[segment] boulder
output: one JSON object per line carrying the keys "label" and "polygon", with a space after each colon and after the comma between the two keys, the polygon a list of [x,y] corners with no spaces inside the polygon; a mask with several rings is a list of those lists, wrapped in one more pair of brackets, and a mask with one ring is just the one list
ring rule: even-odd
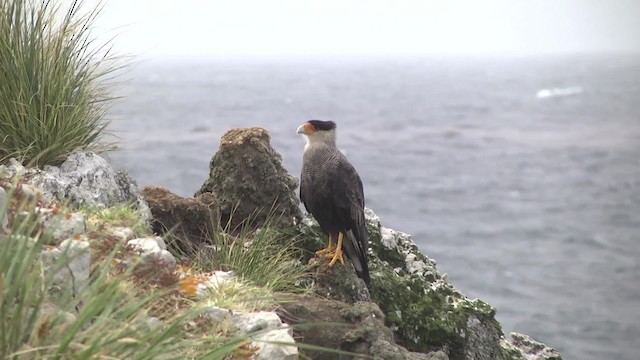
{"label": "boulder", "polygon": [[74,206],[93,206],[104,208],[120,204],[132,203],[141,211],[143,220],[148,221],[151,216],[149,209],[139,192],[136,182],[125,172],[116,172],[104,158],[92,152],[73,152],[59,167],[51,166],[45,166],[43,170],[23,167],[16,159],[9,159],[9,165],[0,165],[0,173],[6,178],[18,177],[27,178],[29,183],[37,187],[48,200],[56,200],[62,203],[68,202]]}
{"label": "boulder", "polygon": [[[425,353],[416,353],[408,351],[394,342],[392,331],[384,325],[384,315],[376,304],[369,302],[359,302],[352,305],[339,301],[306,295],[297,295],[289,294],[280,299],[281,305],[277,311],[281,318],[286,322],[293,325],[294,335],[300,344],[309,344],[326,348],[364,355],[375,359],[394,360],[408,360],[419,359],[444,360],[448,359],[447,355],[440,351]],[[329,359],[350,359],[354,356],[344,354],[340,355],[333,352],[302,348],[305,356],[316,360]]]}
{"label": "boulder", "polygon": [[153,231],[158,234],[163,234],[169,231],[181,241],[187,241],[181,248],[186,251],[192,245],[201,245],[216,229],[219,219],[218,209],[215,196],[208,191],[193,198],[183,198],[162,187],[156,186],[148,186],[142,189],[142,195],[149,206],[153,219],[151,223]]}
{"label": "boulder", "polygon": [[298,185],[297,179],[289,175],[283,166],[281,157],[271,146],[269,133],[262,127],[232,129],[222,136],[219,149],[210,162],[210,173],[209,177],[195,195],[211,192],[215,195],[220,212],[222,224],[229,224],[233,229],[246,223],[257,228],[269,220],[273,226],[292,226],[301,216],[298,199],[294,192]]}

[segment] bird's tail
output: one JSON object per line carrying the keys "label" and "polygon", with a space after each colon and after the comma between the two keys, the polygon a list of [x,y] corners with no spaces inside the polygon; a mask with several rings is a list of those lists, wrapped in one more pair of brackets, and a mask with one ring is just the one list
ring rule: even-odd
{"label": "bird's tail", "polygon": [[[368,288],[370,288],[370,278],[368,266],[368,255],[365,248],[364,250],[359,244],[361,244],[350,229],[347,233],[348,240],[343,242],[343,247],[345,251],[347,256],[353,264],[356,271],[357,276],[362,279],[363,279]],[[364,241],[368,241],[368,239],[364,239]]]}

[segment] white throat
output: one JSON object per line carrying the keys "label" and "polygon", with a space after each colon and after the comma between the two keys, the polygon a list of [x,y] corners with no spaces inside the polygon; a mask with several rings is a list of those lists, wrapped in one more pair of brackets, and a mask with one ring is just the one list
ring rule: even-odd
{"label": "white throat", "polygon": [[317,131],[310,135],[305,135],[306,139],[306,143],[304,149],[304,153],[311,149],[321,146],[325,146],[334,147],[336,146],[336,141],[335,130],[328,131]]}

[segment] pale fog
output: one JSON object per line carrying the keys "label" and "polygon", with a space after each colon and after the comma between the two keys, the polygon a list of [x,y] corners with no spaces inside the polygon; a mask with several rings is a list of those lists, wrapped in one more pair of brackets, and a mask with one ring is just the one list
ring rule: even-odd
{"label": "pale fog", "polygon": [[[141,186],[162,185],[183,196],[192,196],[208,175],[208,164],[222,134],[231,127],[262,126],[268,129],[289,173],[299,175],[304,140],[294,132],[307,119],[330,119],[338,122],[338,143],[362,176],[367,204],[381,217],[382,225],[412,234],[420,249],[438,262],[438,269],[471,298],[480,298],[495,306],[505,334],[517,330],[558,349],[566,360],[635,359],[640,351],[640,287],[640,117],[640,0],[374,1],[304,1],[106,0],[94,34],[105,41],[115,36],[112,49],[130,62],[117,93],[122,96],[109,114],[110,128],[121,138],[120,150],[109,155],[114,165],[131,173]],[[99,3],[88,0],[86,10]]]}

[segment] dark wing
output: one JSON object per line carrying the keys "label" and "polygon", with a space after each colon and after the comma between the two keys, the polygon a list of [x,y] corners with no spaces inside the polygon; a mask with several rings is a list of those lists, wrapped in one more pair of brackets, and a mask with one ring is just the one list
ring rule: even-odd
{"label": "dark wing", "polygon": [[337,174],[332,187],[333,200],[338,212],[349,230],[347,234],[348,239],[345,239],[344,248],[349,258],[351,259],[358,274],[365,282],[369,287],[370,283],[368,265],[368,238],[364,213],[365,202],[362,182],[359,175],[351,164],[347,160],[345,156],[340,156],[337,168]]}
{"label": "dark wing", "polygon": [[301,202],[303,203],[307,212],[311,212],[308,202],[310,199],[311,194],[308,193],[311,190],[310,186],[311,178],[309,173],[305,167],[305,164],[303,164],[303,169],[301,175],[300,185],[300,189],[299,193]]}

